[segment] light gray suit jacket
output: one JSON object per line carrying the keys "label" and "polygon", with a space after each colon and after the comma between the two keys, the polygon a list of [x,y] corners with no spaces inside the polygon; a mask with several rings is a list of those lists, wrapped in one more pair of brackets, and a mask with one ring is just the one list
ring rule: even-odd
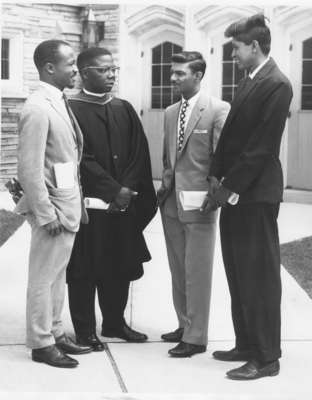
{"label": "light gray suit jacket", "polygon": [[[61,104],[53,98],[45,87],[39,87],[27,100],[21,114],[19,126],[18,171],[18,178],[25,193],[17,205],[15,212],[28,215],[29,219],[39,226],[44,225],[58,218],[67,230],[75,232],[79,229],[80,221],[87,222],[88,218],[83,204],[79,176],[79,164],[82,154],[83,138],[78,123],[71,112],[75,125],[75,129]],[[57,188],[54,170],[54,163],[73,162],[75,167],[74,179],[75,183],[73,188]]]}
{"label": "light gray suit jacket", "polygon": [[181,151],[177,152],[177,130],[179,113],[181,102],[176,103],[166,109],[165,114],[164,131],[162,184],[158,196],[158,200],[162,210],[166,215],[179,218],[181,222],[198,223],[211,222],[215,220],[216,216],[216,212],[205,215],[201,214],[198,210],[186,211],[183,210],[179,198],[179,192],[183,190],[190,191],[204,191],[208,189],[207,175],[208,176],[213,153],[215,149],[224,123],[230,108],[228,103],[213,97],[206,96],[201,94],[194,107],[185,130],[184,144]]}

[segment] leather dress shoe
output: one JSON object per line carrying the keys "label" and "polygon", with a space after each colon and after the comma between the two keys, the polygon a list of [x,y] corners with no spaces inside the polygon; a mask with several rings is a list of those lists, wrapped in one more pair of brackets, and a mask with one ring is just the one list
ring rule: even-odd
{"label": "leather dress shoe", "polygon": [[93,334],[87,335],[76,335],[76,340],[77,344],[84,346],[89,346],[91,347],[93,351],[97,352],[102,351],[104,351],[105,348],[103,343],[100,340],[94,332]]}
{"label": "leather dress shoe", "polygon": [[251,359],[252,355],[250,351],[246,350],[240,350],[236,348],[234,348],[228,351],[216,351],[212,353],[213,357],[218,360],[225,361],[248,361]]}
{"label": "leather dress shoe", "polygon": [[169,354],[173,357],[181,358],[186,357],[190,357],[198,353],[202,353],[206,351],[206,346],[204,345],[191,344],[181,341],[178,345],[168,351]]}
{"label": "leather dress shoe", "polygon": [[65,334],[63,334],[63,335],[55,339],[56,343],[56,346],[65,353],[70,354],[74,354],[76,355],[89,353],[92,351],[92,347],[88,346],[82,346],[77,344]]}
{"label": "leather dress shoe", "polygon": [[175,331],[167,333],[161,335],[161,339],[166,342],[180,342],[182,339],[184,330],[183,328],[179,328],[175,330]]}
{"label": "leather dress shoe", "polygon": [[238,380],[252,380],[257,379],[268,376],[274,376],[278,375],[280,369],[280,365],[278,360],[272,362],[264,365],[263,366],[256,361],[252,359],[242,366],[238,368],[230,370],[226,374],[229,379]]}
{"label": "leather dress shoe", "polygon": [[132,329],[125,323],[124,324],[121,328],[117,329],[103,329],[101,333],[102,336],[120,338],[126,340],[127,342],[131,342],[138,343],[144,342],[148,339],[147,335],[144,334],[136,331]]}
{"label": "leather dress shoe", "polygon": [[78,361],[70,357],[65,354],[55,345],[51,345],[46,347],[32,350],[32,360],[38,362],[44,363],[55,367],[64,368],[74,368],[79,364]]}

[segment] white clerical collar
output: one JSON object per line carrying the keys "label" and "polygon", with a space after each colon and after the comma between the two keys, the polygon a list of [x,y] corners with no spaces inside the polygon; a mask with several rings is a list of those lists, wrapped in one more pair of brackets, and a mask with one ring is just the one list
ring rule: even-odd
{"label": "white clerical collar", "polygon": [[107,95],[108,94],[107,92],[101,93],[97,93],[91,92],[87,90],[84,88],[83,87],[83,91],[85,94],[97,97],[102,97]]}
{"label": "white clerical collar", "polygon": [[[187,100],[189,104],[190,108],[194,108],[193,107],[197,101],[200,95],[200,89],[196,94],[189,99]],[[186,100],[182,95],[182,103]]]}
{"label": "white clerical collar", "polygon": [[252,79],[253,79],[258,72],[262,69],[265,64],[269,61],[270,57],[267,57],[254,71],[249,74],[249,78]]}
{"label": "white clerical collar", "polygon": [[43,87],[44,88],[48,91],[51,96],[57,99],[62,99],[63,97],[63,93],[61,90],[54,86],[46,82],[42,81],[40,81],[39,86]]}

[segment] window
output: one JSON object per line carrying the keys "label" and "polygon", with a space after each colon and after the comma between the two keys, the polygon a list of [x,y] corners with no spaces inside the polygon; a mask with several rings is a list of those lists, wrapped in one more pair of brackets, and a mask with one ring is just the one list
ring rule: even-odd
{"label": "window", "polygon": [[1,43],[1,81],[2,97],[25,97],[26,93],[23,92],[23,36],[22,32],[18,31],[19,32],[3,32]]}
{"label": "window", "polygon": [[9,39],[2,39],[1,54],[1,79],[6,80],[7,80],[10,78],[9,73],[9,43],[10,45]]}
{"label": "window", "polygon": [[303,42],[302,66],[302,84],[301,105],[301,110],[312,110],[312,37]]}
{"label": "window", "polygon": [[222,99],[226,101],[231,102],[234,96],[239,81],[245,76],[245,72],[243,70],[239,70],[236,64],[233,60],[231,56],[232,50],[232,46],[231,42],[227,42],[227,43],[223,45],[223,58],[222,65],[223,63],[222,74]]}
{"label": "window", "polygon": [[171,60],[172,54],[177,53],[182,51],[182,47],[170,42],[165,42],[157,46],[152,49],[152,98],[151,105],[152,109],[163,109],[172,104],[180,99],[180,95],[175,93],[170,83],[170,78]]}

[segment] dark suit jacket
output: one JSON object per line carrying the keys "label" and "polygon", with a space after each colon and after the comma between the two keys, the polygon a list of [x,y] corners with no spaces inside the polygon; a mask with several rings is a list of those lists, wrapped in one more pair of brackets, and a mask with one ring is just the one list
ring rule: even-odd
{"label": "dark suit jacket", "polygon": [[283,185],[283,178],[279,155],[281,140],[292,97],[292,90],[290,82],[279,69],[273,59],[271,58],[256,75],[253,80],[246,83],[246,79],[241,82],[232,103],[231,109],[222,131],[221,136],[211,166],[211,175],[215,176],[220,179],[224,177],[223,183],[225,187],[240,195],[240,203],[263,202],[275,203],[282,201]]}

